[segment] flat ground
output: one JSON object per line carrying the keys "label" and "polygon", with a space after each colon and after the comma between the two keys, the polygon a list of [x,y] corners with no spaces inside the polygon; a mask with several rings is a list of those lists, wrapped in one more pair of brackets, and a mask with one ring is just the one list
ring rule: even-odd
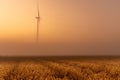
{"label": "flat ground", "polygon": [[120,57],[1,57],[0,60],[0,80],[120,80]]}

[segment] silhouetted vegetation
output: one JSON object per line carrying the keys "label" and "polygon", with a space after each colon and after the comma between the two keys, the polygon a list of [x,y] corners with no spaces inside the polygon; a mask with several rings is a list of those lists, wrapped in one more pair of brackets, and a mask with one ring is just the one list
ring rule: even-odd
{"label": "silhouetted vegetation", "polygon": [[[86,59],[88,58],[73,57],[73,59],[69,57],[67,58],[68,57],[57,58],[51,57],[41,58],[37,57],[39,58],[9,58],[8,61],[6,59],[5,61],[3,60],[0,62],[0,80],[120,80],[120,59],[118,58],[90,58]],[[2,58],[4,59],[6,58]]]}

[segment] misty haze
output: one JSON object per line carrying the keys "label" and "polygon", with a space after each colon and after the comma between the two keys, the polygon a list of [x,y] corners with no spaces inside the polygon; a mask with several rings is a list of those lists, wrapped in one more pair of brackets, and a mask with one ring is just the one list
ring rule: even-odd
{"label": "misty haze", "polygon": [[120,67],[119,69],[120,63],[120,0],[0,0],[0,80],[120,80]]}
{"label": "misty haze", "polygon": [[[1,55],[5,56],[9,55],[13,56],[14,55],[63,55],[119,55],[120,49],[120,26],[120,12],[119,5],[120,1],[104,0],[99,1],[91,0],[93,1],[85,0],[87,1],[77,0],[74,1],[70,0],[59,1],[51,0],[53,1],[45,0],[40,0],[38,5],[35,0],[29,0],[31,1],[23,0],[20,1],[16,0],[11,0],[13,1],[5,0],[1,0],[0,3],[0,8],[1,12],[0,17],[0,49]],[[35,47],[36,41],[36,36],[38,36],[39,48],[39,49]],[[39,26],[39,31],[37,34],[37,26]]]}

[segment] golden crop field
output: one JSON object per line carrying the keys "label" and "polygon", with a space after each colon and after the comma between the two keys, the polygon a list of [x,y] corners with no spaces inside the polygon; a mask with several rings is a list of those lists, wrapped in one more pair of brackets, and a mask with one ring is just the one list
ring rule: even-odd
{"label": "golden crop field", "polygon": [[34,58],[2,58],[0,62],[0,80],[120,80],[120,60],[119,58],[99,57],[101,58],[94,57],[88,58],[90,57],[72,57],[74,58],[65,57],[59,58],[61,57],[48,57],[50,58],[45,57],[39,58],[41,57],[38,57]]}

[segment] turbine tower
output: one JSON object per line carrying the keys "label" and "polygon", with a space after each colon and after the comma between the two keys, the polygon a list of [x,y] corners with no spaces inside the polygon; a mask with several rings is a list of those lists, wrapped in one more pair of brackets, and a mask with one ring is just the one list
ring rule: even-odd
{"label": "turbine tower", "polygon": [[39,4],[39,0],[37,0],[37,17],[36,15],[37,23],[37,27],[36,40],[36,44],[39,45],[39,29],[40,21],[40,17]]}

